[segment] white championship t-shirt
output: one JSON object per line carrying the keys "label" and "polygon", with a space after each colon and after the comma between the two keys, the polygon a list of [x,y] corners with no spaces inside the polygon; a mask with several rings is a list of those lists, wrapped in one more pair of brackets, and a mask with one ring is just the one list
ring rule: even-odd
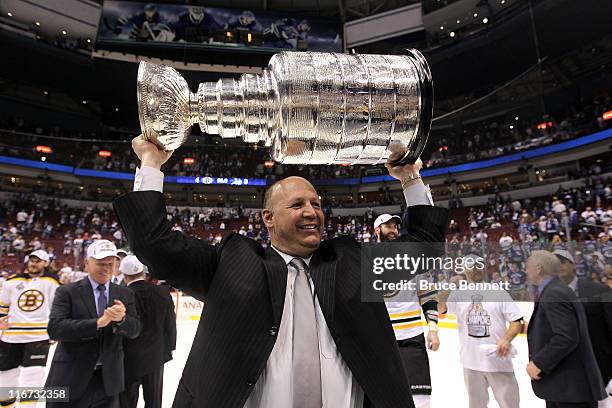
{"label": "white championship t-shirt", "polygon": [[502,358],[497,357],[495,353],[491,354],[490,351],[504,335],[507,329],[507,323],[521,319],[522,315],[518,307],[507,292],[501,291],[495,294],[496,302],[482,302],[483,297],[491,299],[491,294],[482,294],[477,291],[462,290],[451,292],[447,304],[447,312],[455,314],[457,318],[460,346],[460,359],[464,368],[486,372],[513,372],[513,365],[510,357]]}

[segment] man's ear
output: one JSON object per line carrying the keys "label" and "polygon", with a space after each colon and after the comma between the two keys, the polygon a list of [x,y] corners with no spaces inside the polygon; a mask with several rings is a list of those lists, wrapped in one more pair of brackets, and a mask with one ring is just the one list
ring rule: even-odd
{"label": "man's ear", "polygon": [[267,229],[269,229],[274,226],[273,225],[273,212],[268,209],[263,209],[261,212],[261,217]]}

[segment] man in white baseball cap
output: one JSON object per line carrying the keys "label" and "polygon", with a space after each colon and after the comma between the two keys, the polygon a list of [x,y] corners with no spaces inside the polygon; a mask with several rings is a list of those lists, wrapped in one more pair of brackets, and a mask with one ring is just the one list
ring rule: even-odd
{"label": "man in white baseball cap", "polygon": [[91,258],[99,260],[109,257],[113,257],[119,259],[116,246],[110,241],[102,239],[103,240],[96,240],[90,244],[87,250],[87,258]]}
{"label": "man in white baseball cap", "polygon": [[128,256],[128,252],[126,250],[122,249],[118,249],[117,251],[117,255],[120,261],[120,262],[116,263],[116,266],[113,271],[113,276],[111,280],[114,283],[119,285],[126,286],[126,283],[124,279],[124,275],[122,271],[121,272],[120,264],[123,259],[127,256]]}
{"label": "man in white baseball cap", "polygon": [[125,258],[129,254],[127,250],[121,248],[117,250],[117,254],[118,256],[121,260]]}
{"label": "man in white baseball cap", "polygon": [[111,282],[115,284],[125,286],[125,283],[122,283],[123,277],[119,270],[119,263],[122,258],[120,251],[126,252],[122,250],[117,250],[115,244],[107,240],[96,240],[87,248],[87,258],[91,258],[99,260],[108,257],[112,257],[116,258],[116,262],[112,262]]}
{"label": "man in white baseball cap", "polygon": [[568,251],[564,249],[555,249],[552,253],[558,257],[562,262],[564,261],[568,261],[572,263],[573,264],[575,264],[575,260],[572,254]]}
{"label": "man in white baseball cap", "polygon": [[50,258],[47,252],[43,250],[39,249],[39,250],[34,251],[27,256],[26,262],[31,257],[36,257],[42,261],[48,263],[50,262]]}
{"label": "man in white baseball cap", "polygon": [[378,216],[375,220],[373,226],[374,226],[375,234],[378,238],[379,242],[395,240],[399,238],[399,225],[401,221],[400,216],[387,214],[386,213]]}
{"label": "man in white baseball cap", "polygon": [[[2,286],[0,293],[0,386],[5,387],[4,392],[0,392],[0,406],[4,407],[13,406],[14,398],[5,391],[9,388],[24,387],[28,388],[41,387],[44,383],[45,368],[49,350],[49,336],[47,332],[47,326],[56,290],[60,285],[57,277],[48,271],[49,259],[48,253],[43,250],[36,250],[26,257],[24,273],[9,276]],[[21,404],[36,403],[35,398],[21,397]]]}
{"label": "man in white baseball cap", "polygon": [[125,390],[119,396],[121,408],[136,408],[138,404],[140,386],[142,385],[145,407],[162,407],[163,373],[164,364],[172,358],[172,352],[176,345],[176,319],[174,311],[174,304],[168,286],[158,286],[145,281],[145,268],[135,255],[127,255],[121,262],[119,269],[125,277],[124,281],[134,293],[138,312],[142,322],[141,334],[136,338],[125,342]]}
{"label": "man in white baseball cap", "polygon": [[[112,272],[118,263],[117,248],[113,243],[107,240],[97,240],[86,249],[85,270],[89,275],[82,280],[62,286],[57,290],[49,321],[48,331],[50,338],[59,341],[46,382],[46,387],[70,387],[69,406],[102,406],[112,408],[119,408],[119,395],[124,389],[124,358],[123,345],[124,339],[134,338],[139,334],[140,326],[133,292],[127,288],[111,283]],[[65,405],[47,402],[47,408],[54,408]],[[66,361],[65,356],[72,356],[71,361]]]}
{"label": "man in white baseball cap", "polygon": [[136,256],[132,255],[127,255],[120,261],[119,271],[126,276],[126,281],[128,281],[128,284],[138,279],[144,279],[144,265],[140,262]]}
{"label": "man in white baseball cap", "polygon": [[[404,365],[411,390],[415,408],[430,408],[431,382],[430,368],[427,349],[435,351],[439,348],[438,327],[438,296],[436,291],[423,291],[415,290],[405,290],[384,294],[386,305],[400,352],[401,359]],[[384,213],[378,216],[374,222],[375,234],[379,242],[390,242],[399,239],[401,217]],[[428,324],[428,332],[426,338],[421,319],[421,310]]]}

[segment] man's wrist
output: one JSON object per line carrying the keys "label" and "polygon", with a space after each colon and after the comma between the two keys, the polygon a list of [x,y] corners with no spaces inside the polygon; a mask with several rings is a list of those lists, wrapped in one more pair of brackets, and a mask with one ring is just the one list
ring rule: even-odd
{"label": "man's wrist", "polygon": [[436,332],[436,334],[439,330],[438,326],[436,322],[430,321],[428,324],[429,333],[430,332]]}
{"label": "man's wrist", "polygon": [[156,170],[161,170],[161,164],[153,160],[149,160],[145,158],[141,162],[141,168],[145,166],[148,167],[152,168]]}
{"label": "man's wrist", "polygon": [[404,189],[420,182],[422,182],[422,179],[419,173],[409,173],[411,174],[404,175],[400,180],[402,187],[402,189]]}
{"label": "man's wrist", "polygon": [[97,328],[102,328],[108,325],[109,321],[103,316],[99,318],[98,317],[97,324]]}

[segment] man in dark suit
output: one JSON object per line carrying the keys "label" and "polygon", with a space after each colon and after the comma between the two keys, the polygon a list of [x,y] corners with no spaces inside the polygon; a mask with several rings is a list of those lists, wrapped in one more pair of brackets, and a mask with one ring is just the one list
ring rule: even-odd
{"label": "man in dark suit", "polygon": [[608,384],[612,379],[612,303],[606,300],[606,296],[609,296],[610,288],[600,283],[584,278],[577,278],[574,258],[568,250],[558,249],[552,252],[561,261],[559,278],[570,287],[581,301],[586,313],[589,334],[594,353],[602,376],[603,383]]}
{"label": "man in dark suit", "polygon": [[527,263],[527,272],[529,280],[538,287],[536,302],[528,328],[529,362],[527,366],[527,372],[531,379],[534,392],[538,397],[546,400],[547,408],[597,408],[597,401],[606,398],[604,387],[589,338],[586,317],[582,306],[571,289],[558,278],[560,263],[556,256],[546,251],[533,251]]}
{"label": "man in dark suit", "polygon": [[[281,407],[308,408],[326,406],[337,408],[414,408],[411,394],[388,315],[381,296],[379,302],[363,302],[361,298],[361,247],[354,239],[338,238],[321,242],[324,220],[320,197],[312,185],[304,178],[290,177],[274,184],[265,194],[262,216],[271,238],[271,246],[266,250],[255,241],[237,234],[230,234],[217,248],[173,229],[167,220],[162,191],[163,173],[158,169],[172,155],[139,137],[133,140],[133,149],[142,162],[135,176],[134,192],[114,200],[114,207],[134,253],[151,271],[152,275],[207,303],[174,400],[174,407],[256,408]],[[447,210],[434,207],[428,190],[418,174],[422,164],[419,159],[414,165],[397,166],[387,165],[391,175],[401,181],[408,206],[406,232],[399,240],[422,242],[443,242],[448,217]]]}
{"label": "man in dark suit", "polygon": [[145,408],[161,408],[162,399],[164,363],[172,359],[172,352],[176,347],[176,318],[173,302],[167,286],[157,286],[145,281],[144,266],[134,255],[128,255],[121,260],[120,269],[127,286],[134,291],[137,309],[142,325],[141,331],[138,337],[134,339],[128,339],[124,341],[125,367],[125,390],[120,395],[120,402],[121,408],[136,408],[139,396],[139,389],[142,384]]}
{"label": "man in dark suit", "polygon": [[70,403],[57,403],[47,402],[47,408],[68,406],[72,408],[99,407],[119,407],[118,396],[124,387],[123,338],[136,338],[140,329],[140,324],[136,310],[133,291],[110,282],[114,265],[117,261],[116,246],[108,240],[97,240],[88,247],[85,267],[88,277],[79,281],[60,287],[56,292],[49,320],[48,329],[50,339],[59,341],[46,382],[46,387],[69,387]]}

